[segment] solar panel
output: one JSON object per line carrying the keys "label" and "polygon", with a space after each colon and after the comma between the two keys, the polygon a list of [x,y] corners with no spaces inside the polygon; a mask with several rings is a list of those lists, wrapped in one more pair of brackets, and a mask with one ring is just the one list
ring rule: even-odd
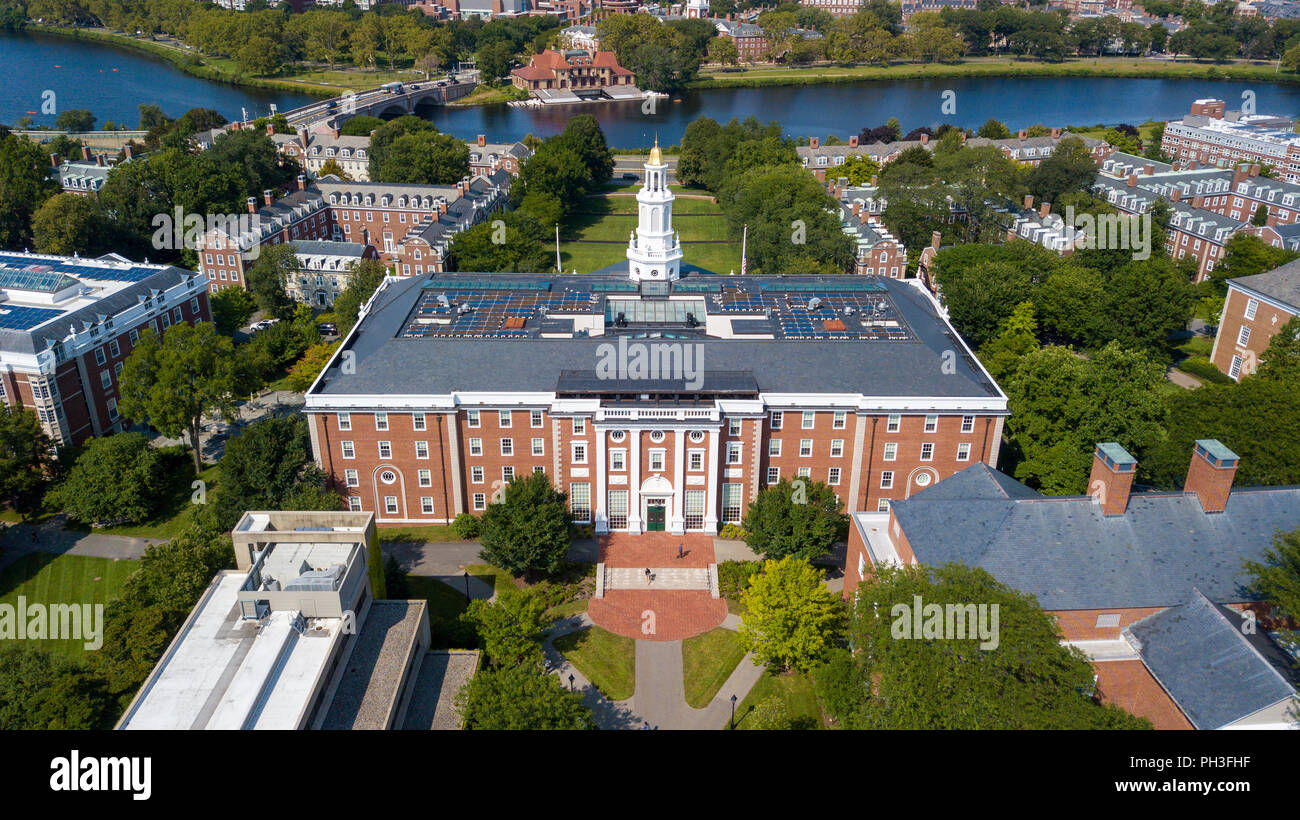
{"label": "solar panel", "polygon": [[591,285],[592,292],[619,292],[634,293],[638,291],[638,284],[628,281],[613,281],[609,282],[596,282]]}
{"label": "solar panel", "polygon": [[29,330],[63,314],[61,310],[23,306],[6,306],[0,303],[0,329],[13,330]]}
{"label": "solar panel", "polygon": [[436,289],[458,291],[470,290],[491,291],[549,291],[551,286],[550,281],[536,280],[515,280],[507,279],[503,280],[481,279],[432,279],[422,285],[422,289]]}
{"label": "solar panel", "polygon": [[682,282],[680,281],[673,284],[672,289],[674,292],[687,293],[717,293],[721,292],[721,285],[717,283],[705,282]]}
{"label": "solar panel", "polygon": [[885,286],[878,283],[868,282],[836,282],[832,284],[813,282],[759,282],[761,292],[828,292],[833,293],[856,292],[880,292],[888,290]]}

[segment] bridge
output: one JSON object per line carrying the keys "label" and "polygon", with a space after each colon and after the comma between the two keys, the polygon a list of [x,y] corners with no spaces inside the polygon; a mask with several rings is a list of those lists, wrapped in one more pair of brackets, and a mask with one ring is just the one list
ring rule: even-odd
{"label": "bridge", "polygon": [[451,80],[429,80],[403,83],[400,92],[384,87],[375,88],[309,104],[283,113],[293,128],[309,128],[327,120],[336,128],[352,116],[367,115],[385,118],[418,113],[419,109],[439,105],[445,105],[470,94],[477,86],[473,79],[458,78]]}

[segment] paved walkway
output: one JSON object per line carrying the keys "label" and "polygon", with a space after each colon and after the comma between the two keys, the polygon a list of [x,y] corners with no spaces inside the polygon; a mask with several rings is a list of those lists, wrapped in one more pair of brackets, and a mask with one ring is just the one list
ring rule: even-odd
{"label": "paved walkway", "polygon": [[[705,568],[716,562],[712,536],[698,533],[675,535],[662,532],[649,532],[636,535],[619,532],[599,536],[599,562],[605,563],[607,567],[634,567],[639,569],[666,567]],[[677,558],[679,545],[683,548],[683,558]]]}
{"label": "paved walkway", "polygon": [[168,539],[148,539],[63,530],[62,526],[64,519],[60,516],[39,525],[19,523],[11,524],[0,531],[0,543],[3,547],[0,557],[0,570],[8,567],[25,555],[38,552],[133,560],[140,558],[148,544],[161,543]]}
{"label": "paved walkway", "polygon": [[[745,656],[708,706],[697,710],[685,703],[681,640],[661,641],[637,640],[636,645],[636,676],[634,696],[622,701],[610,701],[552,646],[555,638],[593,625],[592,620],[584,614],[560,622],[549,635],[544,645],[548,668],[566,684],[572,674],[574,689],[583,693],[584,700],[593,711],[598,726],[603,729],[643,729],[647,723],[653,728],[677,730],[714,730],[726,728],[731,714],[730,698],[733,694],[742,701],[765,671],[765,667],[754,664],[752,653]],[[729,615],[721,625],[734,630],[740,625],[737,616]]]}

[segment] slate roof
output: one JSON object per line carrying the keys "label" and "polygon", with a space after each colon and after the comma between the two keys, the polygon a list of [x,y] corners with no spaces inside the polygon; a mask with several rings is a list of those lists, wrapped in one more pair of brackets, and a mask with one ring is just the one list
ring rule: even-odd
{"label": "slate roof", "polygon": [[1186,603],[1158,612],[1124,629],[1124,635],[1137,650],[1144,664],[1196,728],[1206,730],[1221,728],[1295,695],[1295,672],[1290,669],[1289,658],[1262,631],[1248,636],[1241,631],[1242,615],[1212,602],[1197,588]]}
{"label": "slate roof", "polygon": [[[828,342],[798,339],[713,338],[697,334],[685,337],[704,346],[702,367],[709,371],[751,371],[761,391],[769,393],[842,393],[892,397],[967,398],[1000,401],[1004,395],[973,361],[960,353],[966,348],[937,312],[934,303],[919,287],[905,282],[867,276],[816,277],[719,276],[683,264],[683,282],[715,282],[728,289],[739,288],[756,295],[762,282],[797,280],[802,284],[827,280],[848,281],[856,286],[875,281],[909,332],[904,340],[848,340]],[[388,281],[348,342],[357,364],[344,374],[335,361],[313,393],[331,395],[443,395],[465,390],[492,392],[554,392],[561,370],[594,370],[600,345],[615,341],[612,329],[605,336],[563,339],[541,338],[534,329],[524,339],[404,336],[425,296],[432,291],[422,287],[434,278],[433,274]],[[625,262],[608,274],[559,275],[527,274],[436,274],[437,280],[517,277],[551,282],[551,295],[572,289],[595,299],[591,307],[580,312],[603,313],[603,296],[592,288],[603,280],[627,284]],[[957,351],[952,374],[938,366],[947,351]],[[736,319],[762,318],[761,309],[757,317],[732,312]],[[715,302],[708,300],[710,316],[715,312]]]}
{"label": "slate roof", "polygon": [[1223,513],[1204,513],[1195,495],[1165,492],[1134,493],[1123,516],[1105,516],[1091,497],[1049,497],[1041,495],[979,462],[907,499],[895,501],[890,505],[919,563],[934,565],[951,562],[983,567],[1001,581],[1035,597],[1046,611],[1165,607],[1185,602],[1189,588],[1197,587],[1219,603],[1252,601],[1241,560],[1262,560],[1277,530],[1300,529],[1300,487],[1265,487],[1233,489]]}
{"label": "slate roof", "polygon": [[[1291,306],[1296,312],[1300,314],[1300,260],[1295,260],[1272,270],[1259,274],[1231,279],[1228,285],[1246,289]],[[1288,234],[1297,229],[1290,229]],[[1277,226],[1281,229],[1288,226]]]}

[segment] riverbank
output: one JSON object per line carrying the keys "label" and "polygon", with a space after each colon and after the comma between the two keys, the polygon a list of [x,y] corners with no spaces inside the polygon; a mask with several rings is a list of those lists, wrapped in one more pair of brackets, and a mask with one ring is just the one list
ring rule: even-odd
{"label": "riverbank", "polygon": [[1244,80],[1293,85],[1300,84],[1300,74],[1276,71],[1274,64],[1240,60],[1221,64],[1194,60],[1190,58],[1172,59],[1119,57],[1073,58],[1055,64],[1004,57],[976,57],[953,63],[901,63],[884,66],[815,65],[810,67],[760,66],[729,71],[715,68],[702,70],[700,77],[688,86],[692,90],[773,86],[819,85],[870,81],[963,78],[1080,78],[1087,77],[1145,79]]}

